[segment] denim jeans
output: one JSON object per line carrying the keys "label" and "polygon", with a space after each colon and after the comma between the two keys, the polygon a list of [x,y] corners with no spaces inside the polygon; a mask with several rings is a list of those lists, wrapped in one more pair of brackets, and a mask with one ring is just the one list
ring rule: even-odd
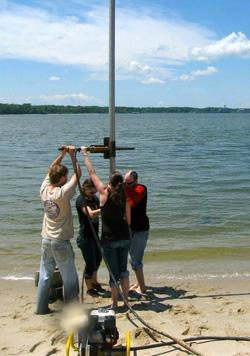
{"label": "denim jeans", "polygon": [[64,298],[66,302],[74,300],[78,300],[79,288],[79,282],[78,275],[76,270],[74,261],[75,255],[71,244],[69,240],[63,241],[44,238],[42,240],[41,255],[41,259],[37,298],[35,314],[44,314],[48,312],[49,296],[50,284],[56,265],[59,269],[62,277],[64,290]]}
{"label": "denim jeans", "polygon": [[[104,250],[104,253],[111,271],[113,274],[117,283],[120,283],[120,279],[129,276],[129,272],[127,268],[128,252],[131,241],[129,240],[121,240],[103,246]],[[115,284],[113,280],[110,275],[110,279],[109,283],[111,287],[115,285]]]}
{"label": "denim jeans", "polygon": [[149,231],[132,231],[131,229],[131,234],[132,240],[131,245],[129,251],[130,262],[134,271],[139,270],[143,268],[143,259],[144,253],[148,239]]}

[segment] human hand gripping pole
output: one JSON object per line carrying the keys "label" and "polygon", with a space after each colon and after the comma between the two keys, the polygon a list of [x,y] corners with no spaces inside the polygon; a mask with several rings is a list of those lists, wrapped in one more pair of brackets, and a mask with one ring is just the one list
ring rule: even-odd
{"label": "human hand gripping pole", "polygon": [[[109,148],[102,145],[97,146],[93,145],[86,147],[86,151],[93,153],[104,153],[109,151]],[[77,152],[81,152],[81,147],[77,148],[76,149]],[[60,151],[62,151],[64,149],[62,146],[57,149]]]}

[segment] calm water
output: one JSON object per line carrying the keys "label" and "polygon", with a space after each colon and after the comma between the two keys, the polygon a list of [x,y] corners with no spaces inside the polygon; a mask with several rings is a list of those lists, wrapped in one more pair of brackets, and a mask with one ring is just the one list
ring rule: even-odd
{"label": "calm water", "polygon": [[[155,273],[158,278],[215,278],[225,276],[233,278],[250,275],[250,224],[249,220],[250,202],[249,174],[250,164],[250,114],[170,114],[124,115],[116,114],[116,146],[136,147],[134,151],[117,151],[116,168],[124,173],[127,169],[132,168],[138,171],[140,182],[146,184],[149,192],[148,207],[151,227],[145,262],[145,270],[149,273]],[[33,277],[40,260],[40,233],[43,215],[43,210],[39,195],[39,188],[50,164],[58,155],[57,148],[62,144],[73,144],[77,147],[82,145],[103,144],[103,137],[109,136],[109,115],[97,115],[58,115],[0,116],[1,130],[1,180],[1,218],[0,241],[1,264],[0,277]],[[90,156],[100,177],[106,182],[109,172],[109,161],[103,159],[103,154],[91,154]],[[80,253],[73,241],[79,269],[82,265]],[[75,198],[72,203],[75,220],[75,232],[77,235],[78,223],[74,207]],[[68,157],[63,161],[72,171]],[[88,176],[83,166],[83,177]],[[79,160],[83,165],[83,159],[79,153]]]}

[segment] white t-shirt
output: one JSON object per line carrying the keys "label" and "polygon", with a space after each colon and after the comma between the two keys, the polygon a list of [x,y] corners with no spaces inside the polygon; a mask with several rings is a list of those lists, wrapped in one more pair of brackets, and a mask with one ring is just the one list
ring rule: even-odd
{"label": "white t-shirt", "polygon": [[44,207],[45,212],[43,222],[42,232],[41,233],[42,237],[51,239],[68,240],[72,239],[74,237],[73,220],[71,206],[70,201],[76,193],[74,185],[72,182],[67,183],[63,186],[52,189],[51,188],[50,178],[45,178],[40,189],[40,194]]}

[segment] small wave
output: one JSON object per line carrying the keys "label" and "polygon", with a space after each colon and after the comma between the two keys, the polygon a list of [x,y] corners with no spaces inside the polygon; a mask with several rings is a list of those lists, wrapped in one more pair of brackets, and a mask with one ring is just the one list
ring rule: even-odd
{"label": "small wave", "polygon": [[235,272],[235,273],[213,274],[192,274],[184,276],[185,275],[177,275],[161,276],[155,277],[159,280],[165,278],[163,279],[178,280],[202,280],[209,279],[207,280],[218,279],[225,279],[244,278],[248,278],[250,277],[250,273],[246,272],[247,273],[239,273]]}
{"label": "small wave", "polygon": [[19,276],[9,275],[11,276],[1,277],[1,279],[6,280],[11,280],[15,281],[22,280],[34,280],[34,277],[26,276],[21,277]]}

